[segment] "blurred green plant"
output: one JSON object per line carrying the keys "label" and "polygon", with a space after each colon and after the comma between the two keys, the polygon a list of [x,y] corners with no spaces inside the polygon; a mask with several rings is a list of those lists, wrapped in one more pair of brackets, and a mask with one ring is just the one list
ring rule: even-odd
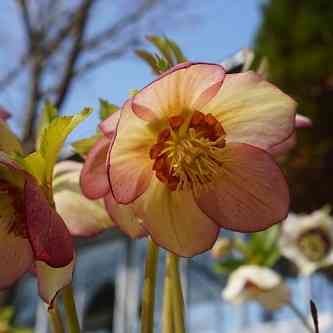
{"label": "blurred green plant", "polygon": [[12,320],[14,316],[14,309],[11,307],[2,307],[4,308],[0,308],[0,332],[3,333],[32,333],[32,330],[27,328],[17,327],[13,326],[12,324]]}
{"label": "blurred green plant", "polygon": [[154,73],[158,75],[162,73],[171,68],[177,64],[182,63],[187,61],[187,59],[184,55],[180,47],[172,40],[166,37],[152,35],[147,37],[147,40],[157,49],[158,53],[152,53],[144,49],[139,49],[135,50],[136,55],[141,59],[148,65],[149,65]]}
{"label": "blurred green plant", "polygon": [[219,273],[228,274],[243,265],[255,265],[259,266],[272,267],[276,264],[280,257],[280,253],[278,245],[279,229],[278,225],[268,229],[268,230],[252,234],[246,238],[243,238],[237,234],[231,240],[231,246],[230,250],[219,258],[214,258],[219,260],[214,265],[215,272]]}

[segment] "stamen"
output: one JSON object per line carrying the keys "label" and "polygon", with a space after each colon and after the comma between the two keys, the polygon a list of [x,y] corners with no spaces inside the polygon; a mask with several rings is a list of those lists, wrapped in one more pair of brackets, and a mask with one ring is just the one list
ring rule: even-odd
{"label": "stamen", "polygon": [[196,196],[203,190],[208,190],[221,171],[222,162],[221,157],[221,150],[225,145],[225,133],[223,127],[212,114],[204,114],[195,110],[190,119],[185,120],[184,116],[175,116],[168,119],[170,128],[165,128],[159,133],[157,143],[152,146],[150,152],[150,158],[154,160],[153,169],[156,173],[156,177],[162,182],[166,184],[171,191],[180,190],[192,190]]}

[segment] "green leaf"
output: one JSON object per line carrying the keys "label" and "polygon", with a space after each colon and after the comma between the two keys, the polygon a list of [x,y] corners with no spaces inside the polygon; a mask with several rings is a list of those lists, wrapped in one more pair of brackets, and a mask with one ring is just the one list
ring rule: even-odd
{"label": "green leaf", "polygon": [[55,107],[51,102],[47,101],[44,105],[44,106],[39,123],[37,131],[36,148],[38,151],[40,148],[41,140],[44,131],[48,126],[58,115],[58,111]]}
{"label": "green leaf", "polygon": [[153,35],[146,38],[158,49],[158,53],[154,54],[148,51],[141,49],[135,51],[136,55],[148,64],[152,69],[155,74],[160,74],[177,64],[187,61],[187,60],[180,48],[174,41],[165,37],[161,37]]}
{"label": "green leaf", "polygon": [[159,74],[159,69],[154,55],[149,52],[142,49],[137,49],[136,51],[135,49],[135,54],[141,59],[149,65],[155,74]]}
{"label": "green leaf", "polygon": [[174,64],[173,53],[169,43],[168,43],[167,39],[163,37],[153,36],[148,36],[147,38],[161,53],[171,68]]}
{"label": "green leaf", "polygon": [[99,115],[101,120],[104,120],[114,113],[119,110],[119,107],[114,104],[110,103],[106,100],[102,99],[100,99],[100,111]]}
{"label": "green leaf", "polygon": [[154,56],[156,57],[157,67],[160,74],[166,71],[170,68],[172,67],[168,62],[168,61],[161,57],[157,54]]}
{"label": "green leaf", "polygon": [[273,267],[277,262],[280,258],[281,256],[280,252],[278,248],[277,248],[268,253],[267,255],[264,259],[262,263],[265,266],[269,267]]}
{"label": "green leaf", "polygon": [[76,142],[72,143],[72,146],[76,153],[83,157],[85,157],[88,153],[92,147],[101,136],[101,134],[97,134],[95,135],[90,137],[75,141]]}
{"label": "green leaf", "polygon": [[44,185],[46,182],[46,162],[40,152],[34,152],[21,159],[20,163],[24,168],[26,170],[37,179],[40,185]]}
{"label": "green leaf", "polygon": [[40,154],[44,157],[45,161],[45,176],[47,185],[51,187],[52,179],[53,169],[58,157],[58,155],[66,139],[71,132],[76,127],[91,114],[92,110],[89,108],[85,108],[84,110],[77,114],[73,116],[67,116],[59,117],[55,118],[43,132],[41,139],[40,148]]}
{"label": "green leaf", "polygon": [[245,260],[242,258],[228,258],[214,265],[214,270],[218,273],[230,273],[241,266],[245,264],[246,264],[246,260]]}
{"label": "green leaf", "polygon": [[168,38],[165,38],[169,46],[172,50],[175,58],[177,62],[178,63],[182,63],[187,61],[187,59],[184,55],[179,46],[172,40]]}

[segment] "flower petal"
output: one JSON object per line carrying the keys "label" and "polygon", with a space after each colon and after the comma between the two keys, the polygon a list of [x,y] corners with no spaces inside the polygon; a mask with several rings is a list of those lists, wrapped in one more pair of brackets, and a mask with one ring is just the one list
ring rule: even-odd
{"label": "flower petal", "polygon": [[114,226],[114,224],[106,211],[102,200],[95,200],[93,201],[86,198],[80,193],[67,189],[54,193],[54,198],[58,213],[63,219],[71,235],[74,236],[87,237],[96,235],[106,229]]}
{"label": "flower petal", "polygon": [[109,179],[114,197],[118,203],[126,204],[133,201],[145,191],[149,184],[151,179],[153,162],[149,156],[150,149],[155,142],[156,138],[154,131],[148,126],[146,122],[136,116],[133,112],[131,108],[130,102],[127,102],[121,112],[121,117],[118,125],[116,138],[110,150],[108,159],[109,169]]}
{"label": "flower petal", "polygon": [[299,114],[296,114],[295,123],[295,127],[298,128],[308,128],[312,126],[312,122],[309,118]]}
{"label": "flower petal", "polygon": [[216,241],[218,235],[219,227],[211,220],[199,209],[194,200],[191,192],[179,191],[171,191],[162,183],[158,179],[154,177],[148,189],[137,201],[134,205],[139,205],[144,214],[143,225],[155,242],[166,249],[180,256],[190,257],[210,249]]}
{"label": "flower petal", "polygon": [[282,220],[287,216],[289,205],[289,193],[286,181],[280,169],[270,155],[264,151],[250,145],[233,143],[226,146],[223,151],[223,171],[217,183],[212,190],[203,193],[197,200],[199,207],[210,217],[223,228],[243,232],[253,232],[263,230]]}
{"label": "flower petal", "polygon": [[284,155],[290,151],[296,144],[297,139],[295,133],[294,133],[284,141],[275,145],[271,146],[268,150],[268,152],[272,155],[276,157]]}
{"label": "flower petal", "polygon": [[296,104],[294,100],[282,92],[277,87],[262,79],[259,75],[252,72],[226,75],[223,85],[216,97],[201,111],[207,113],[211,113],[221,122],[226,134],[226,138],[227,142],[234,142],[251,144],[261,148],[266,149],[284,140],[291,135],[294,130],[294,125]]}
{"label": "flower petal", "polygon": [[106,208],[114,223],[118,226],[120,230],[133,239],[140,238],[147,235],[146,230],[141,226],[139,221],[137,217],[135,216],[134,211],[131,205],[126,205],[118,204],[113,197],[112,193],[109,193],[104,200]]}
{"label": "flower petal", "polygon": [[73,259],[74,252],[72,239],[61,217],[55,210],[51,208],[44,194],[41,189],[32,179],[26,178],[24,189],[24,212],[26,220],[26,224],[28,235],[34,254],[35,259],[42,261],[53,267],[62,267],[68,265]]}
{"label": "flower petal", "polygon": [[54,268],[48,265],[42,261],[37,261],[35,264],[35,270],[37,278],[38,284],[39,295],[47,304],[51,305],[56,295],[62,288],[66,286],[71,282],[74,266],[74,260],[72,260],[67,266],[59,268]]}
{"label": "flower petal", "polygon": [[99,124],[99,127],[103,134],[110,139],[112,139],[116,131],[117,125],[121,114],[120,113],[120,109],[112,114],[106,119]]}
{"label": "flower petal", "polygon": [[86,159],[81,172],[80,183],[82,192],[87,198],[91,199],[95,199],[100,198],[107,194],[110,189],[107,174],[106,159],[107,161],[107,153],[111,143],[109,138],[103,137],[97,141],[89,152]]}
{"label": "flower petal", "polygon": [[186,63],[175,67],[166,73],[162,75],[150,84],[141,90],[133,99],[133,111],[141,118],[146,120],[161,119],[181,113],[190,110],[199,110],[213,98],[221,87],[225,74],[223,67],[217,64],[199,63]]}
{"label": "flower petal", "polygon": [[29,270],[33,261],[33,255],[32,250],[30,244],[28,240],[19,236],[17,236],[13,233],[8,233],[8,229],[4,221],[0,218],[0,267],[1,265],[0,274],[0,289],[6,288],[10,286],[20,278],[23,274]]}

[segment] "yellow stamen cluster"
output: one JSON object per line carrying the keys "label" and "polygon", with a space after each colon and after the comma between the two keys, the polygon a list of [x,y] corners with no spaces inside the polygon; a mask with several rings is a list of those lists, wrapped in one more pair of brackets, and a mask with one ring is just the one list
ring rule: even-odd
{"label": "yellow stamen cluster", "polygon": [[193,190],[194,194],[198,195],[203,189],[208,189],[211,184],[216,178],[220,172],[222,163],[221,156],[221,150],[225,145],[225,133],[222,126],[213,115],[195,111],[190,118],[186,119],[182,116],[169,117],[169,127],[162,130],[158,137],[157,143],[153,145],[150,151],[150,156],[154,161],[153,169],[156,173],[157,178],[168,186],[170,190]]}
{"label": "yellow stamen cluster", "polygon": [[317,262],[323,260],[328,254],[332,246],[331,241],[326,231],[319,228],[308,230],[302,234],[300,236],[298,240],[298,245],[301,251],[307,258],[309,260],[313,262]]}

